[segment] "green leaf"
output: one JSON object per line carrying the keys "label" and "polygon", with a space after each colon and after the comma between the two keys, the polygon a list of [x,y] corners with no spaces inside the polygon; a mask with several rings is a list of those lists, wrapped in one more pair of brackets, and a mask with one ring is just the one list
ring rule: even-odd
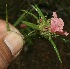
{"label": "green leaf", "polygon": [[32,13],[25,10],[21,10],[24,12],[31,15],[36,19],[38,20],[38,18]]}
{"label": "green leaf", "polygon": [[38,12],[39,16],[41,16],[44,22],[45,24],[46,22],[45,23],[46,19],[41,11],[36,4],[35,6],[32,5],[33,8]]}
{"label": "green leaf", "polygon": [[17,26],[20,22],[21,24],[21,21],[23,18],[25,14],[24,12],[17,20],[14,24],[14,26]]}
{"label": "green leaf", "polygon": [[39,29],[37,25],[26,21],[22,21],[22,23],[23,23],[32,28],[32,29],[39,30]]}
{"label": "green leaf", "polygon": [[60,62],[62,63],[62,61],[58,50],[55,44],[51,38],[51,36],[49,40],[53,46],[54,49],[57,55]]}
{"label": "green leaf", "polygon": [[[24,17],[28,15],[29,14],[25,15],[27,13],[23,13],[17,20],[14,24],[14,26],[16,26],[21,23],[21,22],[24,18]],[[34,10],[32,9],[31,9],[30,12]]]}

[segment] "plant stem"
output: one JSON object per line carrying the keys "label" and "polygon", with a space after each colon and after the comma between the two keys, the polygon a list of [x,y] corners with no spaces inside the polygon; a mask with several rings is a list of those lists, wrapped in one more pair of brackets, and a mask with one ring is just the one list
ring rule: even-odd
{"label": "plant stem", "polygon": [[9,23],[8,22],[8,15],[7,4],[6,5],[6,25],[7,31],[10,31]]}

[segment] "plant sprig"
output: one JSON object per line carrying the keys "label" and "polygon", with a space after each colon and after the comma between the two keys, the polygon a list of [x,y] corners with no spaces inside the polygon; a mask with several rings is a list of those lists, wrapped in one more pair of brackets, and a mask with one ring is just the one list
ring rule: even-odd
{"label": "plant sprig", "polygon": [[[28,26],[31,28],[36,30],[39,30],[40,31],[40,35],[50,38],[50,39],[48,39],[52,45],[56,53],[60,62],[62,63],[61,57],[61,58],[58,50],[54,42],[53,42],[53,40],[52,40],[52,35],[49,34],[50,32],[46,33],[46,31],[43,31],[39,27],[41,26],[44,25],[45,28],[45,25],[48,25],[47,21],[41,10],[38,8],[38,6],[36,5],[34,6],[32,5],[32,6],[37,12],[42,19],[43,21],[42,21],[42,24],[39,23],[37,23],[38,25],[26,21],[22,21],[22,23],[26,24]],[[37,20],[40,20],[33,14],[31,12],[28,12],[28,14],[29,14],[35,17]],[[24,10],[24,12],[26,12],[27,13],[27,11]],[[39,25],[41,25],[39,26]],[[46,39],[47,39],[47,38]]]}

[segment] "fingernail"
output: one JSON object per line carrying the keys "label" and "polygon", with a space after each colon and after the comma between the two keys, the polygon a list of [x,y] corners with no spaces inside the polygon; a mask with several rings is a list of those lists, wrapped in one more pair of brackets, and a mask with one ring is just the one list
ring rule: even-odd
{"label": "fingernail", "polygon": [[17,33],[13,32],[10,32],[6,37],[4,40],[4,41],[11,51],[12,53],[12,55],[14,55],[18,53],[19,50],[20,52],[20,48],[21,50],[25,42],[21,36]]}

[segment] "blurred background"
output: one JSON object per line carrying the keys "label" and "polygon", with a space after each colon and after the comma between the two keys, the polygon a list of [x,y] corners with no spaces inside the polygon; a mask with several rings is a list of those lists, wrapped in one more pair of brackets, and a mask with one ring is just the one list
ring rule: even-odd
{"label": "blurred background", "polygon": [[[60,55],[62,59],[63,63],[61,64],[58,59],[56,54],[51,44],[46,40],[36,38],[36,39],[33,40],[33,45],[28,46],[24,46],[20,54],[14,62],[10,65],[8,69],[70,69],[70,42],[66,43],[61,40],[58,38],[57,38],[54,40],[60,53]],[[33,5],[37,4],[42,11],[45,16],[47,12],[48,14],[48,18],[50,18],[50,15],[51,17],[53,11],[57,12],[58,16],[59,17],[60,17],[64,20],[65,24],[64,29],[70,33],[70,0],[7,0],[8,8],[8,12],[9,22],[12,24],[14,24],[21,15],[22,14],[24,13],[20,10],[31,10],[32,12],[35,13],[37,12],[33,11],[32,10],[33,10],[31,6],[32,5]],[[6,0],[0,0],[0,19],[4,19],[4,20],[6,19],[6,15],[5,11],[6,9],[5,4],[6,6]],[[22,18],[25,20],[29,21],[33,21],[33,22],[35,21],[32,17],[27,14]],[[70,40],[70,34],[66,37],[65,38]],[[17,28],[20,29],[19,25]]]}

